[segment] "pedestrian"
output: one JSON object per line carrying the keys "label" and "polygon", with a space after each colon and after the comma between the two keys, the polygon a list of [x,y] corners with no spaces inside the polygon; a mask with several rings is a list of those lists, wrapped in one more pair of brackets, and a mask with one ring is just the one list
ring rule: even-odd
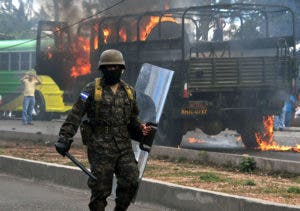
{"label": "pedestrian", "polygon": [[23,83],[24,87],[23,96],[24,94],[23,102],[22,121],[23,125],[33,125],[32,120],[32,115],[35,103],[35,93],[36,85],[40,85],[41,83],[41,81],[36,74],[36,71],[34,70],[30,70],[25,73],[24,77],[22,77],[20,81]]}
{"label": "pedestrian", "polygon": [[[96,181],[89,178],[88,185],[91,190],[91,196],[89,206],[90,210],[104,211],[107,204],[106,198],[111,194],[113,175],[117,176],[116,203],[115,210],[118,211],[126,210],[135,195],[138,185],[138,180],[139,172],[129,136],[129,132],[132,131],[146,135],[150,133],[151,127],[141,123],[138,117],[138,107],[137,107],[135,90],[126,83],[119,79],[125,69],[125,63],[122,52],[112,49],[103,52],[100,57],[98,68],[103,75],[103,78],[96,78],[94,82],[87,84],[80,94],[80,96],[74,105],[60,129],[59,135],[59,139],[56,144],[56,149],[63,157],[70,148],[72,142],[71,138],[75,135],[79,125],[80,127],[83,142],[87,145],[87,152],[91,170],[93,174],[97,177]],[[82,121],[84,115],[86,115],[87,120]]]}
{"label": "pedestrian", "polygon": [[285,102],[283,110],[284,119],[284,123],[285,127],[290,127],[293,114],[295,110],[296,106],[296,99],[294,95],[292,94],[291,93],[288,97],[288,98]]}

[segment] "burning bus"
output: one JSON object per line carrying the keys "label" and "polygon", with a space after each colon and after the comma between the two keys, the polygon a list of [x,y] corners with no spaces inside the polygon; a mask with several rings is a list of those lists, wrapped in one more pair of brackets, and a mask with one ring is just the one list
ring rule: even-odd
{"label": "burning bus", "polygon": [[[92,81],[97,73],[97,62],[102,51],[112,48],[120,50],[124,55],[127,69],[123,77],[130,83],[134,85],[142,63],[149,63],[176,71],[164,112],[162,116],[157,135],[157,143],[172,146],[177,146],[186,131],[198,128],[208,134],[216,134],[226,128],[235,129],[240,133],[245,144],[249,147],[256,147],[255,132],[262,127],[262,117],[280,112],[284,101],[284,95],[292,90],[296,76],[295,45],[295,18],[292,10],[287,7],[272,5],[227,4],[223,5],[193,6],[193,7],[118,16],[107,16],[84,21],[79,25],[76,35],[70,36],[69,28],[63,23],[44,21],[40,23],[38,30],[37,59],[37,66],[39,74],[49,75],[64,93],[64,102],[73,100],[77,93],[87,81]],[[42,44],[44,36],[53,38],[54,46],[46,47]]]}

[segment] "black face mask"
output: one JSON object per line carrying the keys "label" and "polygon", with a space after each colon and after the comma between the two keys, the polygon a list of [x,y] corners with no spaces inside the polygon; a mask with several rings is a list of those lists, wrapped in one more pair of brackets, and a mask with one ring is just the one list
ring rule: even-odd
{"label": "black face mask", "polygon": [[122,74],[122,70],[121,69],[117,70],[110,70],[102,69],[103,77],[104,81],[106,85],[112,85],[116,84],[121,81],[120,80]]}

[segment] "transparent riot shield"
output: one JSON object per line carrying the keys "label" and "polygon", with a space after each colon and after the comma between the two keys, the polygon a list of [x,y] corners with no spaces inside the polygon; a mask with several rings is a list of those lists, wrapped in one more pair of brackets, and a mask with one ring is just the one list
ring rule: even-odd
{"label": "transparent riot shield", "polygon": [[[158,124],[163,111],[164,106],[170,86],[173,77],[174,71],[166,69],[146,63],[142,65],[142,66],[138,77],[136,83],[135,87],[137,99],[138,106],[140,111],[139,116],[140,120],[145,123],[150,122],[156,124]],[[145,151],[141,150],[137,142],[133,141],[133,148],[138,165],[139,169],[139,179],[141,180],[144,172],[150,151]],[[114,180],[112,193],[115,197],[116,181]]]}

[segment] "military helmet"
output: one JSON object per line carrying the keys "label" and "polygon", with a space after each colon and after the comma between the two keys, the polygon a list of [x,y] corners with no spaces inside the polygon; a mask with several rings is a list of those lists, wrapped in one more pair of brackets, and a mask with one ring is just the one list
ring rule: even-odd
{"label": "military helmet", "polygon": [[125,70],[125,62],[122,53],[120,51],[113,49],[108,49],[110,50],[106,50],[101,54],[100,59],[98,65],[98,69],[102,68],[101,67],[101,66],[110,65],[119,65],[123,67]]}

